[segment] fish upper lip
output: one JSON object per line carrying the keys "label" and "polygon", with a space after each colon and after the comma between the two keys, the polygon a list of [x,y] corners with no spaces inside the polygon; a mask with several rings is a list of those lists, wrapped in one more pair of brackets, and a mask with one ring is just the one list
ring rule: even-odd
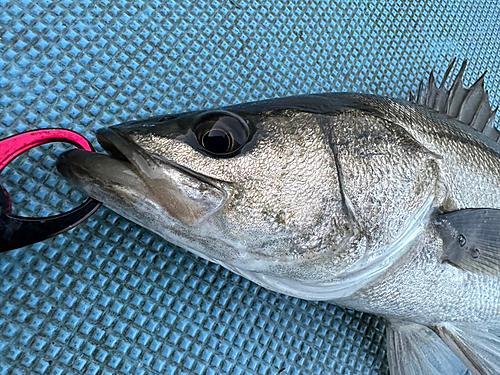
{"label": "fish upper lip", "polygon": [[223,186],[231,183],[224,181],[219,181],[210,177],[200,174],[192,170],[160,156],[155,156],[150,154],[118,131],[110,127],[97,130],[97,139],[99,143],[108,154],[112,157],[130,164],[139,176],[144,176],[146,171],[144,168],[153,164],[157,164],[151,159],[157,159],[180,171],[212,186],[220,190],[228,190]]}
{"label": "fish upper lip", "polygon": [[102,128],[97,131],[97,139],[99,143],[108,154],[113,158],[127,162],[131,164],[134,164],[132,159],[133,151],[139,151],[139,147],[132,142],[128,141],[127,139],[117,132],[111,128]]}
{"label": "fish upper lip", "polygon": [[[148,170],[152,165],[156,164],[153,160],[152,156],[140,146],[127,138],[127,137],[111,127],[112,128],[102,128],[97,131],[97,140],[110,157],[123,161],[130,164],[137,174],[142,176],[146,174]],[[172,163],[165,159],[166,164],[172,165]]]}

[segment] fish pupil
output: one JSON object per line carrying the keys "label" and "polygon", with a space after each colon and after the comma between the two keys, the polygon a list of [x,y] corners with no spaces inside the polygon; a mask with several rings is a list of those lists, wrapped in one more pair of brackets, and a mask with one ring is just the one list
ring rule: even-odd
{"label": "fish pupil", "polygon": [[231,137],[224,131],[220,129],[212,129],[205,134],[202,139],[202,145],[208,150],[214,153],[225,153],[231,151]]}
{"label": "fish pupil", "polygon": [[226,157],[232,156],[245,144],[248,139],[248,128],[246,123],[239,116],[226,112],[215,111],[203,114],[199,119],[193,131],[196,136],[197,142],[202,149],[215,156]]}

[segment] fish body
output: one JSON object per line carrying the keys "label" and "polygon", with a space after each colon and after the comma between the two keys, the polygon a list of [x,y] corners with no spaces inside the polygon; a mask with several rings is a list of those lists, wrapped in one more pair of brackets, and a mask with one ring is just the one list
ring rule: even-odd
{"label": "fish body", "polygon": [[494,374],[500,372],[500,273],[498,260],[500,217],[500,148],[489,102],[480,80],[468,90],[461,85],[464,64],[450,89],[437,88],[432,78],[412,102],[356,93],[329,93],[276,99],[237,105],[215,110],[175,114],[122,124],[98,131],[98,140],[111,156],[76,150],[61,155],[57,166],[64,176],[81,190],[127,218],[154,231],[171,242],[219,264],[271,290],[309,300],[323,300],[388,318],[388,354],[391,374],[462,373]]}

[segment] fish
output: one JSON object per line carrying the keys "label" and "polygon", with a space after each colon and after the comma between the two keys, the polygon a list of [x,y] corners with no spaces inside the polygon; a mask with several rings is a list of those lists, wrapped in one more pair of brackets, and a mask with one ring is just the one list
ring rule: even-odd
{"label": "fish", "polygon": [[391,375],[406,374],[499,374],[500,370],[500,134],[494,123],[496,110],[492,110],[484,84],[484,74],[468,89],[463,83],[466,60],[453,79],[454,59],[438,87],[433,72],[408,100],[358,93],[323,93],[270,99],[215,109],[164,115],[132,121],[97,130],[97,138],[107,155],[75,149],[61,154],[56,166],[70,184],[126,218],[162,236],[166,240],[273,291],[306,300],[324,301],[386,318],[387,356]]}

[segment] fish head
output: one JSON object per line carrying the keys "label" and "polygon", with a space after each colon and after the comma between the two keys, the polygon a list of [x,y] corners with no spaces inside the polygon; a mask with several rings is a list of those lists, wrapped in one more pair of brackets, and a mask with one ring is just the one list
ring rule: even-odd
{"label": "fish head", "polygon": [[331,135],[324,130],[329,116],[304,111],[299,108],[268,108],[261,104],[229,107],[223,110],[203,111],[164,116],[126,123],[98,130],[97,139],[110,156],[77,150],[63,154],[58,161],[58,169],[75,186],[123,216],[157,233],[172,243],[219,264],[269,289],[306,299],[327,300],[352,291],[352,280],[341,286],[350,277],[342,275],[367,254],[367,237],[346,205],[346,197],[342,190],[338,161],[331,143]]}

